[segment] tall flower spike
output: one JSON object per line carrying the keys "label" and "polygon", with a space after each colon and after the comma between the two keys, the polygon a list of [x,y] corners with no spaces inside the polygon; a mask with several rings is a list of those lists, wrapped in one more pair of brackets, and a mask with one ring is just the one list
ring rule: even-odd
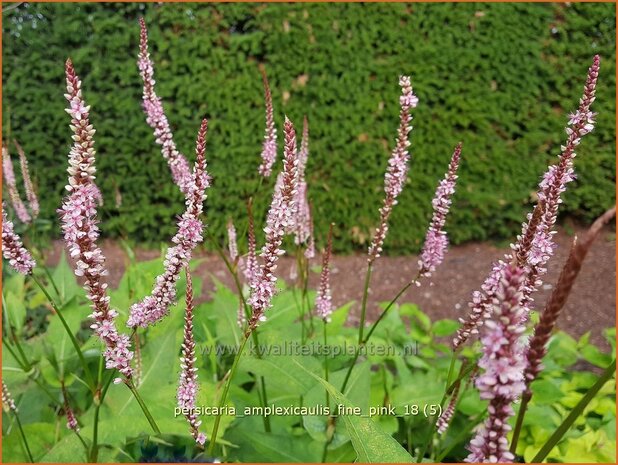
{"label": "tall flower spike", "polygon": [[2,383],[2,400],[3,408],[7,413],[10,411],[17,413],[18,409],[9,390],[3,380]]}
{"label": "tall flower spike", "polygon": [[321,275],[320,276],[320,284],[315,304],[316,308],[316,314],[326,322],[330,321],[330,316],[333,310],[332,300],[330,286],[330,260],[332,248],[332,237],[333,223],[330,224],[326,248],[323,254]]}
{"label": "tall flower spike", "polygon": [[308,259],[313,259],[315,256],[315,247],[314,232],[313,217],[311,207],[309,204],[309,238],[306,250],[305,249],[304,256]]}
{"label": "tall flower spike", "polygon": [[20,164],[26,197],[29,203],[32,219],[36,219],[38,217],[40,209],[37,195],[36,195],[30,175],[29,171],[28,162],[24,151],[20,144],[15,140],[13,140],[19,155],[20,160]]}
{"label": "tall flower spike", "polygon": [[412,119],[409,111],[418,105],[418,98],[414,95],[409,76],[401,76],[399,81],[402,91],[400,98],[400,120],[396,145],[391,154],[385,176],[385,197],[380,212],[380,224],[376,230],[368,252],[368,260],[371,265],[380,255],[388,228],[388,220],[399,195],[403,189],[407,176],[409,156],[408,150],[409,144],[409,134],[412,128],[409,123]]}
{"label": "tall flower spike", "polygon": [[230,218],[227,224],[228,246],[231,261],[235,263],[238,257],[237,237],[236,230],[233,223],[232,219]]}
{"label": "tall flower spike", "polygon": [[7,146],[3,144],[2,151],[3,173],[9,196],[9,198],[17,216],[22,223],[26,224],[30,223],[32,219],[27,210],[18,192],[11,158]]}
{"label": "tall flower spike", "polygon": [[157,95],[155,91],[154,68],[148,49],[148,34],[144,19],[140,17],[140,48],[138,56],[138,66],[143,82],[143,108],[147,118],[147,124],[154,130],[155,142],[161,146],[161,152],[163,157],[167,162],[171,172],[174,183],[178,185],[182,193],[188,194],[192,188],[193,179],[189,163],[184,155],[177,150],[169,123],[164,111],[161,100]]}
{"label": "tall flower spike", "polygon": [[526,270],[526,276],[522,299],[523,306],[527,313],[532,308],[533,302],[532,295],[542,283],[540,278],[546,271],[545,267],[553,252],[554,247],[553,236],[553,227],[556,221],[559,206],[562,202],[561,195],[566,189],[566,185],[575,178],[573,164],[576,154],[574,150],[584,136],[593,130],[595,114],[590,111],[590,106],[594,101],[600,63],[600,58],[596,54],[589,69],[583,95],[580,100],[578,110],[572,114],[565,130],[567,134],[567,143],[562,146],[558,163],[549,167],[539,185],[538,195],[539,200],[532,213],[529,214],[516,243],[511,245],[512,253],[506,255],[504,260],[494,265],[494,269],[483,285],[483,292],[476,291],[469,304],[470,312],[459,329],[453,342],[454,350],[465,343],[471,334],[475,334],[488,316],[488,307],[497,283],[495,277],[507,262],[515,260],[518,265]]}
{"label": "tall flower spike", "polygon": [[305,173],[309,150],[309,130],[307,117],[305,116],[303,122],[303,131],[302,138],[298,155],[298,187],[296,197],[296,205],[294,230],[295,238],[295,244],[299,245],[307,242],[311,233],[311,218],[310,209],[307,191],[307,183],[305,179]]}
{"label": "tall flower spike", "polygon": [[272,96],[269,84],[265,70],[261,68],[265,98],[265,115],[266,123],[264,139],[261,155],[262,163],[258,168],[259,174],[265,177],[269,177],[272,172],[272,168],[276,160],[277,152],[277,132],[275,127]]}
{"label": "tall flower spike", "polygon": [[434,198],[432,201],[433,213],[431,223],[426,234],[424,245],[419,262],[419,272],[421,276],[429,277],[436,268],[443,262],[445,253],[448,246],[448,238],[447,233],[443,230],[451,203],[451,197],[455,191],[457,177],[457,170],[459,166],[461,157],[462,144],[460,142],[455,149],[450,162],[448,170],[443,180],[441,180],[436,190]]}
{"label": "tall flower spike", "polygon": [[548,343],[562,309],[567,300],[576,279],[581,269],[584,260],[593,242],[604,226],[615,216],[616,210],[615,206],[597,219],[580,240],[575,239],[566,263],[562,270],[557,283],[545,307],[535,328],[526,354],[527,364],[525,375],[527,394],[531,395],[530,385],[536,378],[542,369],[542,359],[546,355]]}
{"label": "tall flower spike", "polygon": [[185,416],[190,426],[190,433],[198,444],[204,446],[206,439],[206,435],[198,430],[201,422],[198,418],[196,411],[196,401],[198,389],[198,382],[197,367],[195,367],[196,358],[193,328],[194,305],[193,300],[193,290],[191,276],[188,267],[185,267],[187,281],[186,294],[186,305],[183,344],[182,342],[181,370],[177,393],[178,406]]}
{"label": "tall flower spike", "polygon": [[477,378],[475,383],[480,392],[481,399],[489,400],[488,410],[489,414],[483,425],[478,426],[475,436],[468,447],[471,453],[464,461],[469,462],[488,462],[511,463],[514,458],[508,447],[507,435],[511,428],[508,424],[508,419],[515,414],[511,405],[524,391],[523,372],[525,366],[523,352],[525,311],[520,304],[525,274],[523,270],[513,265],[507,265],[500,276],[496,294],[492,301],[492,315],[482,328],[483,355],[478,364],[483,371]]}
{"label": "tall flower spike", "polygon": [[2,248],[3,256],[9,263],[12,268],[19,273],[26,275],[30,274],[36,265],[36,263],[29,251],[24,247],[21,239],[14,231],[13,223],[9,221],[6,213],[4,203],[2,205]]}
{"label": "tall flower spike", "polygon": [[247,205],[248,215],[248,252],[243,270],[246,281],[250,286],[256,277],[259,267],[257,260],[256,247],[255,227],[251,200],[250,199]]}
{"label": "tall flower spike", "polygon": [[248,302],[252,309],[252,315],[249,322],[247,331],[249,333],[255,329],[261,321],[265,321],[265,311],[272,306],[272,299],[275,292],[277,279],[274,274],[279,256],[286,252],[280,248],[286,230],[294,221],[293,214],[296,195],[297,169],[298,162],[297,157],[295,129],[291,121],[286,116],[284,125],[285,145],[283,169],[280,182],[276,187],[268,214],[264,231],[266,235],[266,241],[261,253],[262,263],[254,281],[250,283],[251,293]]}
{"label": "tall flower spike", "polygon": [[176,297],[176,283],[179,278],[182,268],[189,263],[194,248],[202,241],[203,225],[200,216],[203,210],[203,202],[206,198],[205,190],[209,185],[209,179],[206,169],[206,160],[205,156],[207,125],[208,120],[204,119],[201,124],[196,141],[196,160],[193,172],[193,181],[185,197],[186,209],[179,221],[177,232],[171,241],[176,245],[168,248],[164,262],[164,274],[157,276],[152,293],[141,301],[131,306],[127,325],[134,328],[138,326],[145,327],[155,324],[165,317],[169,312],[170,306],[174,304]]}
{"label": "tall flower spike", "polygon": [[66,97],[69,103],[67,111],[71,117],[71,128],[74,142],[69,154],[68,183],[66,188],[69,193],[64,199],[62,208],[58,211],[65,241],[70,255],[76,262],[75,275],[83,277],[85,289],[93,311],[90,316],[95,322],[90,326],[106,347],[104,354],[107,369],[116,369],[128,379],[133,375],[130,364],[133,354],[129,349],[130,343],[129,337],[118,332],[115,323],[118,312],[110,308],[110,299],[107,295],[107,285],[103,278],[108,274],[105,265],[105,257],[96,242],[99,236],[96,204],[98,191],[94,185],[95,163],[94,135],[95,131],[89,120],[89,109],[82,96],[81,83],[69,58],[65,67],[67,87]]}

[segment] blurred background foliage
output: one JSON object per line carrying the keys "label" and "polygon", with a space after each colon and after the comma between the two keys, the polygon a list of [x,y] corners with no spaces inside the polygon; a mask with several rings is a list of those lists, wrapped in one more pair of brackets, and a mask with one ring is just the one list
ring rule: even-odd
{"label": "blurred background foliage", "polygon": [[[615,10],[613,4],[302,4],[47,4],[25,3],[3,14],[3,135],[17,138],[27,152],[42,201],[42,216],[55,221],[66,178],[66,158],[70,142],[64,96],[64,60],[70,55],[83,82],[84,96],[92,107],[91,118],[97,129],[98,181],[106,202],[101,211],[103,234],[151,244],[169,240],[184,206],[141,110],[141,81],[136,64],[139,36],[138,17],[146,17],[157,86],[180,149],[191,159],[200,117],[209,116],[208,162],[214,182],[208,193],[206,212],[210,230],[222,239],[229,216],[244,230],[246,198],[256,190],[264,125],[263,92],[258,65],[264,64],[271,83],[281,144],[284,113],[300,126],[304,114],[310,119],[311,137],[308,180],[318,242],[322,244],[329,222],[337,223],[335,248],[339,253],[365,249],[372,236],[383,194],[383,175],[398,123],[398,75],[411,73],[420,102],[414,113],[409,181],[394,212],[385,248],[387,253],[412,253],[420,248],[431,210],[431,199],[457,141],[465,142],[459,187],[447,227],[453,242],[513,237],[534,199],[536,185],[548,162],[556,160],[569,112],[575,110],[593,54],[603,56],[595,111],[599,112],[597,129],[581,144],[576,164],[578,179],[566,197],[563,212],[585,223],[615,202]],[[264,216],[274,179],[262,185],[257,197],[258,219]]]}

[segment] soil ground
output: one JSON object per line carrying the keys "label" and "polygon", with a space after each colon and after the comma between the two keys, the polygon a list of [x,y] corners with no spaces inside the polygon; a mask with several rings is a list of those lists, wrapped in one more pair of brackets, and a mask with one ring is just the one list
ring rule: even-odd
{"label": "soil ground", "polygon": [[[588,331],[592,332],[591,341],[605,349],[609,347],[602,335],[602,329],[616,325],[616,266],[615,233],[608,227],[594,243],[585,261],[578,279],[558,322],[558,327],[577,338]],[[414,302],[434,320],[445,318],[455,319],[464,315],[471,292],[478,289],[490,270],[492,263],[503,256],[507,249],[490,243],[470,243],[453,247],[447,253],[445,261],[431,279],[431,283],[424,281],[422,287],[410,289],[399,302]],[[377,303],[391,300],[397,293],[417,272],[417,256],[385,257],[378,259],[374,267],[368,307],[368,320],[372,321],[378,314]],[[341,305],[352,300],[356,302],[350,314],[350,324],[358,324],[359,305],[366,268],[366,255],[333,256],[331,283],[333,299],[336,305]],[[576,228],[570,235],[562,228],[555,237],[558,246],[548,268],[542,288],[536,295],[535,299],[540,308],[549,295],[566,260],[573,235],[583,230]],[[201,300],[207,300],[213,288],[212,275],[230,287],[233,283],[222,260],[214,254],[200,253],[199,257],[205,259],[198,269],[197,274],[205,278]],[[102,247],[107,258],[110,285],[114,287],[118,284],[128,260],[120,245],[112,241],[104,241]],[[295,259],[284,256],[278,270],[278,276],[288,281]],[[55,265],[63,245],[58,240],[49,256],[49,265]],[[159,255],[159,251],[136,250],[138,260],[154,259]],[[316,288],[319,276],[311,272],[310,285]],[[318,266],[321,260],[318,256],[313,264]]]}

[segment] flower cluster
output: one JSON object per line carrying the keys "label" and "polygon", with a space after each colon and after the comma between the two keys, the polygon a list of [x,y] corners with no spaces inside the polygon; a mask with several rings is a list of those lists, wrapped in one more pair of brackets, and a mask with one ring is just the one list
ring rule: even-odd
{"label": "flower cluster", "polygon": [[286,116],[284,126],[285,145],[283,170],[280,177],[282,181],[276,185],[264,230],[266,237],[266,243],[262,249],[261,256],[263,262],[256,274],[256,278],[250,282],[251,292],[248,302],[252,308],[252,312],[247,331],[251,332],[256,328],[260,321],[265,321],[264,311],[273,306],[271,302],[275,292],[276,278],[274,274],[279,256],[286,252],[280,249],[285,232],[294,222],[293,212],[297,189],[297,168],[298,164],[295,129],[291,121]]}
{"label": "flower cluster", "polygon": [[90,316],[94,321],[91,327],[107,348],[104,353],[107,368],[116,369],[129,379],[133,374],[130,364],[133,354],[129,349],[130,343],[129,337],[118,332],[114,322],[118,312],[110,308],[110,299],[107,295],[107,284],[103,279],[107,274],[104,255],[96,243],[99,236],[96,206],[98,191],[94,184],[95,164],[94,135],[95,131],[89,120],[89,108],[83,99],[81,89],[81,82],[75,72],[70,58],[66,63],[67,98],[69,105],[67,111],[71,117],[70,127],[73,132],[73,144],[69,154],[68,183],[66,188],[69,193],[65,198],[59,213],[65,241],[70,255],[76,262],[75,275],[84,277],[84,287],[93,310]]}
{"label": "flower cluster", "polygon": [[526,274],[522,297],[522,304],[526,314],[532,307],[533,302],[532,295],[542,283],[540,278],[546,271],[545,267],[553,252],[554,247],[553,238],[553,227],[556,221],[559,206],[562,202],[561,195],[566,189],[566,185],[574,179],[573,161],[576,155],[575,150],[582,137],[592,131],[594,124],[594,114],[590,112],[590,107],[595,99],[595,92],[601,58],[597,55],[589,69],[583,95],[579,103],[579,108],[575,114],[570,115],[569,125],[566,129],[567,141],[561,148],[558,163],[549,167],[541,180],[537,195],[539,200],[533,212],[529,214],[516,243],[511,245],[512,253],[506,255],[504,261],[498,262],[482,287],[483,292],[475,292],[469,305],[470,312],[458,330],[453,342],[453,348],[457,348],[467,340],[471,334],[475,334],[489,314],[488,308],[497,285],[496,277],[505,266],[506,262],[515,261],[519,267],[524,269]]}
{"label": "flower cluster", "polygon": [[184,194],[188,194],[192,188],[193,180],[189,164],[185,156],[177,150],[170,127],[162,105],[161,99],[156,95],[153,64],[148,49],[148,35],[144,19],[140,17],[140,50],[138,56],[138,66],[143,82],[143,108],[147,118],[147,123],[154,130],[155,142],[161,146],[161,152],[171,171],[173,180]]}
{"label": "flower cluster", "polygon": [[445,253],[448,246],[448,238],[447,233],[443,230],[451,203],[451,197],[455,191],[457,177],[457,171],[461,157],[462,144],[460,142],[455,149],[450,162],[448,170],[443,180],[441,180],[436,190],[435,195],[432,201],[433,213],[431,223],[426,234],[424,245],[419,262],[419,269],[422,276],[430,276],[433,271],[443,262]]}
{"label": "flower cluster", "polygon": [[316,310],[316,314],[325,321],[329,321],[333,308],[330,286],[330,260],[332,249],[332,232],[333,226],[331,223],[329,230],[327,245],[323,254],[322,265],[322,269],[320,277],[320,282],[318,292],[315,303]]}
{"label": "flower cluster", "polygon": [[447,407],[440,416],[436,422],[436,426],[438,434],[443,435],[447,430],[454,415],[458,399],[460,387],[461,383],[457,383],[451,395],[449,403]]}
{"label": "flower cluster", "polygon": [[481,399],[489,400],[488,410],[489,414],[483,425],[477,428],[476,434],[469,446],[470,453],[465,462],[513,462],[514,456],[508,449],[507,434],[511,429],[507,421],[514,413],[511,405],[522,393],[525,387],[523,375],[525,364],[523,353],[525,328],[522,323],[526,316],[524,308],[520,305],[525,274],[524,270],[513,265],[507,265],[501,273],[495,296],[492,300],[492,314],[483,327],[481,339],[483,346],[483,356],[477,365],[484,371],[477,378],[475,383],[480,392]]}
{"label": "flower cluster", "polygon": [[186,209],[178,223],[178,229],[172,241],[176,246],[169,247],[166,253],[164,264],[164,273],[156,278],[152,293],[141,301],[132,305],[127,325],[134,328],[138,326],[145,327],[156,323],[167,315],[176,298],[176,283],[184,266],[190,261],[193,249],[202,241],[203,224],[200,218],[205,198],[205,190],[209,185],[209,179],[206,170],[205,150],[207,127],[207,120],[203,119],[196,141],[196,161],[193,172],[192,182],[185,196]]}
{"label": "flower cluster", "polygon": [[196,442],[203,446],[207,438],[204,433],[199,432],[199,427],[201,422],[195,412],[198,387],[198,377],[197,373],[198,369],[195,365],[197,359],[195,353],[195,344],[193,332],[193,317],[194,313],[193,292],[192,282],[190,273],[187,266],[186,271],[187,282],[186,293],[186,305],[183,344],[182,342],[181,370],[177,392],[178,407],[183,411],[190,426],[190,431]]}
{"label": "flower cluster", "polygon": [[385,197],[383,205],[380,209],[380,224],[376,230],[368,252],[368,260],[371,265],[380,255],[388,228],[388,220],[399,195],[403,189],[407,176],[409,156],[408,149],[410,144],[408,136],[412,128],[409,123],[412,119],[409,111],[418,105],[418,99],[413,93],[410,78],[406,76],[401,76],[399,82],[403,92],[400,98],[400,122],[395,146],[388,163],[388,167],[385,176]]}
{"label": "flower cluster", "polygon": [[80,431],[79,424],[75,415],[75,413],[70,405],[68,395],[64,383],[62,383],[61,387],[62,393],[64,400],[64,409],[66,414],[67,420],[66,427],[69,429],[74,431],[77,433]]}
{"label": "flower cluster", "polygon": [[13,223],[9,221],[6,213],[4,203],[2,204],[2,250],[3,256],[9,263],[12,268],[19,273],[26,275],[31,273],[36,263],[29,251],[24,246],[19,236],[14,231]]}
{"label": "flower cluster", "polygon": [[276,160],[277,152],[277,131],[275,127],[272,96],[265,70],[261,68],[262,74],[265,97],[265,113],[266,123],[264,139],[261,155],[262,163],[258,168],[259,174],[265,177],[269,177],[272,172],[272,168]]}
{"label": "flower cluster", "polygon": [[307,192],[307,183],[305,179],[305,173],[309,152],[309,129],[307,117],[305,116],[303,122],[303,130],[300,148],[298,154],[298,186],[295,205],[296,205],[294,232],[295,236],[295,244],[299,245],[307,242],[311,236],[312,228],[312,221],[309,202]]}
{"label": "flower cluster", "polygon": [[2,401],[3,407],[7,412],[10,411],[17,413],[18,409],[9,390],[3,380],[2,383]]}
{"label": "flower cluster", "polygon": [[15,176],[12,161],[7,146],[3,144],[2,149],[2,162],[4,178],[11,203],[17,216],[21,222],[26,224],[30,223],[32,219],[26,208],[26,207],[21,198],[17,189]]}
{"label": "flower cluster", "polygon": [[28,201],[31,212],[32,219],[36,219],[38,217],[40,209],[38,199],[30,175],[27,158],[23,149],[19,143],[14,139],[14,143],[17,149],[20,160],[20,167],[21,169],[26,197]]}

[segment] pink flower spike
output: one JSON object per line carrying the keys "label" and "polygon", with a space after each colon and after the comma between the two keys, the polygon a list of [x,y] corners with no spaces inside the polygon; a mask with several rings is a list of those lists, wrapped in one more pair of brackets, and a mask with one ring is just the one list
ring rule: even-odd
{"label": "pink flower spike", "polygon": [[9,221],[6,213],[4,203],[2,205],[2,248],[3,256],[9,263],[12,268],[19,273],[26,275],[31,274],[33,269],[37,265],[29,251],[24,247],[21,239],[14,231],[13,223]]}
{"label": "pink flower spike", "polygon": [[[252,200],[249,200],[247,207],[248,213],[248,252],[243,270],[244,275],[247,283],[251,286],[257,275],[259,267],[256,252],[256,245],[255,228],[252,205]],[[242,317],[244,320],[244,311]]]}
{"label": "pink flower spike", "polygon": [[130,363],[134,353],[129,350],[130,343],[129,336],[118,333],[115,323],[118,312],[110,308],[110,302],[104,277],[108,274],[105,265],[105,257],[96,242],[99,236],[96,205],[98,192],[94,183],[95,165],[94,135],[95,131],[89,120],[89,109],[82,97],[81,82],[75,72],[70,58],[66,63],[67,98],[69,105],[67,111],[71,116],[71,127],[74,142],[69,154],[68,183],[66,187],[69,193],[64,199],[62,208],[58,211],[65,241],[70,255],[76,262],[75,274],[84,278],[84,286],[93,311],[90,316],[95,322],[90,326],[106,347],[104,354],[107,369],[116,369],[128,379],[133,375]]}
{"label": "pink flower spike", "polygon": [[330,315],[332,314],[333,308],[330,286],[330,260],[332,249],[332,239],[333,223],[330,224],[326,248],[323,254],[322,265],[322,269],[320,277],[320,283],[315,304],[316,314],[326,322],[330,322]]}
{"label": "pink flower spike", "polygon": [[148,49],[148,34],[144,19],[140,17],[140,48],[138,56],[138,66],[143,82],[143,108],[147,118],[147,124],[154,130],[155,142],[161,146],[161,152],[163,157],[167,162],[171,172],[174,183],[177,184],[183,194],[188,194],[191,189],[193,180],[189,164],[185,156],[177,150],[167,117],[164,112],[161,100],[157,95],[155,91],[154,68]]}
{"label": "pink flower spike", "polygon": [[284,126],[285,144],[283,170],[280,176],[281,182],[277,183],[270,208],[268,213],[265,227],[266,241],[261,253],[262,263],[254,280],[250,283],[251,293],[248,302],[252,309],[252,315],[248,325],[247,332],[249,333],[255,329],[261,321],[265,321],[265,311],[272,306],[272,299],[275,293],[277,279],[274,273],[279,257],[286,252],[280,249],[286,229],[293,225],[294,217],[294,204],[296,197],[297,169],[298,163],[296,145],[296,136],[294,126],[286,116]]}
{"label": "pink flower spike", "polygon": [[29,171],[28,162],[24,151],[20,144],[15,140],[13,140],[18,152],[20,160],[20,164],[26,197],[29,203],[32,219],[36,219],[38,217],[40,209],[38,199],[33,186]]}
{"label": "pink flower spike", "polygon": [[430,276],[433,271],[443,262],[445,252],[448,246],[448,240],[447,233],[443,230],[451,203],[451,197],[455,191],[457,177],[457,170],[459,166],[461,157],[462,144],[460,142],[456,147],[451,159],[448,170],[443,180],[441,180],[438,186],[432,203],[433,207],[433,213],[432,220],[427,232],[423,249],[419,262],[419,271],[421,276]]}
{"label": "pink flower spike", "polygon": [[521,396],[525,388],[523,373],[525,366],[524,352],[525,310],[520,304],[522,297],[522,290],[526,272],[514,265],[507,265],[499,276],[496,294],[491,303],[491,316],[482,328],[481,341],[483,345],[483,356],[477,365],[484,371],[477,378],[475,383],[480,392],[481,399],[489,400],[488,410],[489,414],[484,424],[477,428],[476,435],[468,447],[471,453],[464,461],[469,462],[491,462],[510,463],[515,459],[508,446],[507,435],[510,430],[508,420],[514,413],[511,404]]}
{"label": "pink flower spike", "polygon": [[418,99],[413,93],[409,76],[401,76],[399,81],[402,91],[400,98],[400,120],[396,145],[391,154],[385,176],[385,197],[380,212],[380,224],[376,230],[371,244],[368,251],[368,260],[371,264],[380,256],[388,228],[388,220],[399,195],[403,189],[407,176],[409,157],[408,148],[410,144],[409,139],[409,134],[412,128],[409,123],[412,119],[410,112],[418,103]]}
{"label": "pink flower spike", "polygon": [[262,68],[261,70],[263,82],[265,98],[265,113],[266,123],[264,139],[261,155],[262,163],[258,169],[259,174],[265,177],[269,177],[272,172],[272,168],[276,160],[277,152],[277,132],[275,127],[272,96],[269,84],[265,70]]}
{"label": "pink flower spike", "polygon": [[196,412],[196,402],[198,389],[199,389],[196,363],[195,344],[193,330],[193,323],[194,309],[192,280],[188,267],[185,268],[187,282],[186,289],[186,303],[184,331],[180,364],[181,370],[177,392],[177,398],[178,406],[185,416],[190,426],[190,430],[191,434],[198,444],[204,445],[206,438],[204,434],[199,432],[199,427],[201,423]]}
{"label": "pink flower spike", "polygon": [[231,261],[232,261],[234,264],[239,257],[238,253],[236,229],[235,228],[232,219],[230,218],[227,224],[228,246]]}
{"label": "pink flower spike", "polygon": [[131,306],[127,326],[134,328],[138,326],[145,327],[155,324],[164,318],[169,312],[169,308],[174,304],[176,297],[176,283],[179,278],[182,268],[188,264],[191,258],[193,249],[202,241],[203,225],[200,216],[203,210],[203,202],[206,197],[205,190],[209,185],[209,179],[206,170],[205,150],[207,127],[207,120],[203,119],[196,141],[196,162],[194,167],[192,184],[185,196],[186,209],[179,221],[177,232],[172,241],[175,245],[168,248],[164,262],[164,274],[157,276],[152,293],[141,301]]}
{"label": "pink flower spike", "polygon": [[12,411],[16,413],[18,412],[18,409],[9,390],[4,381],[2,381],[2,399],[3,409],[8,412],[8,411]]}
{"label": "pink flower spike", "polygon": [[30,223],[32,219],[27,210],[21,198],[17,189],[15,176],[12,161],[7,146],[3,144],[2,147],[2,152],[3,172],[6,185],[10,200],[17,216],[22,223],[26,224]]}

